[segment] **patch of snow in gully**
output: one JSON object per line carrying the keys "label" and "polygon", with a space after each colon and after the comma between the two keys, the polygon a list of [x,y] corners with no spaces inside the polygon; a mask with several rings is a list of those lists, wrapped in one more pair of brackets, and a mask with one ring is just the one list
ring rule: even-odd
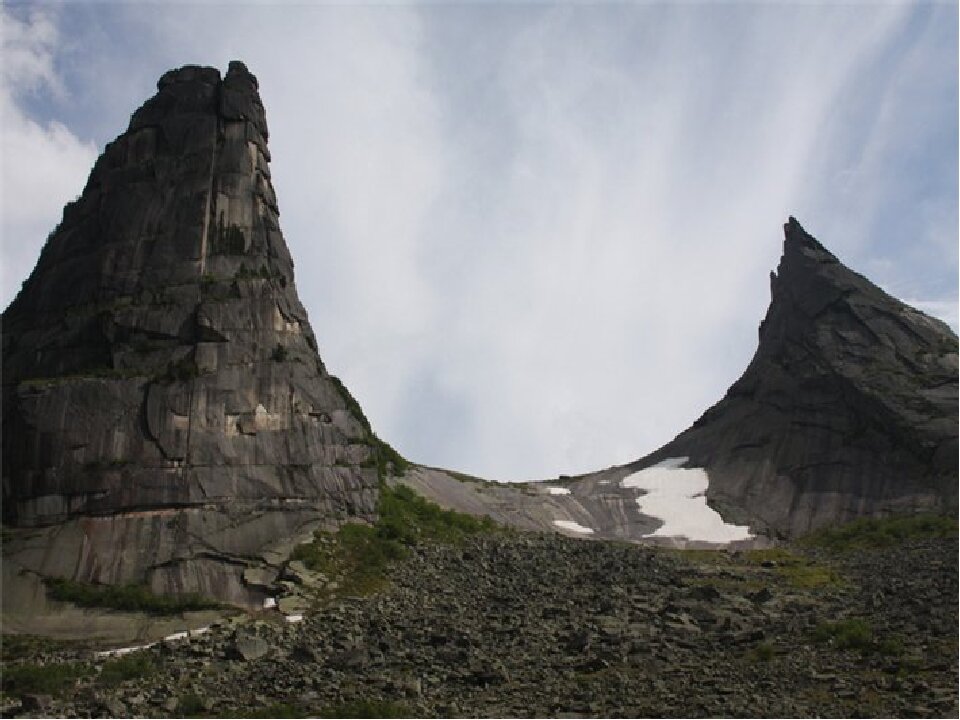
{"label": "patch of snow in gully", "polygon": [[564,520],[554,520],[553,524],[558,527],[573,532],[586,534],[590,534],[595,531],[574,521]]}
{"label": "patch of snow in gully", "polygon": [[748,539],[752,537],[747,526],[727,524],[718,513],[707,505],[706,496],[709,480],[706,469],[681,467],[690,458],[683,457],[669,459],[626,477],[621,483],[622,487],[647,491],[636,499],[642,513],[662,520],[664,524],[654,532],[643,537],[683,537],[691,541],[722,543]]}
{"label": "patch of snow in gully", "polygon": [[568,495],[572,492],[567,488],[551,486],[547,486],[546,489],[549,495]]}

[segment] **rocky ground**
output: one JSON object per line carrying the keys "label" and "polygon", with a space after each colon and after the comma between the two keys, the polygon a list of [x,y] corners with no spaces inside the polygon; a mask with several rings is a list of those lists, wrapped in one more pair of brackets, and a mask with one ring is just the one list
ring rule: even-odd
{"label": "rocky ground", "polygon": [[457,544],[420,546],[392,569],[390,585],[368,597],[335,597],[293,625],[274,613],[234,618],[197,637],[169,642],[115,660],[96,658],[91,648],[6,639],[4,670],[7,680],[28,665],[71,668],[76,676],[51,693],[6,694],[4,716],[281,717],[285,716],[636,717],[764,716],[957,717],[958,707],[958,539],[914,539],[892,548],[838,552],[804,547],[740,552],[672,551],[618,543],[582,541],[551,534],[492,533],[476,535]]}

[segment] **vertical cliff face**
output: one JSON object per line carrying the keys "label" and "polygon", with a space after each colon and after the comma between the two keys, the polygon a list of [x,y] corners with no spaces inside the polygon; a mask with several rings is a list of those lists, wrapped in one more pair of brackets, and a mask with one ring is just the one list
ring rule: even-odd
{"label": "vertical cliff face", "polygon": [[883,513],[919,511],[956,512],[958,467],[958,341],[948,326],[900,302],[842,264],[792,218],[785,227],[784,253],[776,273],[771,276],[771,303],[760,329],[760,343],[751,364],[722,400],[672,442],[633,466],[644,468],[668,457],[689,457],[688,466],[705,467],[711,476],[707,498],[730,519],[750,522],[786,534],[797,534],[822,525]]}
{"label": "vertical cliff face", "polygon": [[43,542],[19,551],[14,560],[33,572],[101,582],[148,582],[158,591],[200,591],[235,602],[256,603],[264,588],[241,580],[248,566],[276,562],[275,545],[320,523],[373,512],[377,485],[376,443],[358,406],[320,361],[313,333],[294,286],[293,264],[278,223],[278,208],[270,177],[267,127],[255,77],[235,61],[222,79],[217,69],[188,66],[163,75],[156,94],[134,114],[127,131],[104,149],[80,198],[65,208],[62,223],[49,237],[34,271],[3,316],[3,510],[5,523],[46,528]]}

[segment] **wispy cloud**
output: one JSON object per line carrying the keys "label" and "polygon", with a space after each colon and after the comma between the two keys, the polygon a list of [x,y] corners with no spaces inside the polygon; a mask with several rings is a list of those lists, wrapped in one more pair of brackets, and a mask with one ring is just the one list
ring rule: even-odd
{"label": "wispy cloud", "polygon": [[[526,5],[245,7],[227,14],[218,6],[183,6],[173,15],[151,6],[70,8],[71,38],[90,55],[66,89],[84,97],[68,127],[90,127],[107,140],[166,68],[192,61],[224,67],[229,59],[242,57],[259,77],[268,115],[283,230],[296,260],[298,288],[319,337],[322,358],[355,392],[380,433],[413,459],[509,480],[582,471],[636,458],[672,437],[719,397],[748,362],[768,297],[767,273],[778,262],[781,224],[791,212],[852,267],[946,308],[956,298],[956,7],[667,5]],[[105,74],[136,79],[104,84]],[[936,152],[952,136],[952,153]]]}
{"label": "wispy cloud", "polygon": [[93,142],[81,140],[63,122],[34,120],[23,110],[23,103],[30,96],[48,95],[65,100],[66,92],[55,64],[55,56],[60,37],[54,17],[38,10],[23,17],[14,16],[4,6],[0,11],[0,130],[0,240],[3,256],[0,265],[0,291],[5,304],[13,297],[34,266],[45,238],[59,219],[64,204],[79,194],[97,154],[97,149]]}

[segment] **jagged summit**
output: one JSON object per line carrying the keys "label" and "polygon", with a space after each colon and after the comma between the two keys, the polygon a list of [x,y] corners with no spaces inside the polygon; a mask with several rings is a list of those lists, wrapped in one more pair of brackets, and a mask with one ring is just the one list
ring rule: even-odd
{"label": "jagged summit", "polygon": [[163,74],[156,94],[133,114],[128,130],[103,150],[80,197],[65,208],[62,222],[48,239],[33,273],[3,316],[3,511],[5,523],[46,528],[43,541],[5,554],[4,571],[22,568],[36,574],[100,582],[146,582],[159,592],[196,591],[241,604],[259,604],[283,557],[281,545],[319,525],[352,515],[371,516],[376,501],[378,445],[359,407],[320,361],[315,337],[295,288],[293,264],[278,223],[278,207],[270,176],[266,118],[255,78],[241,62],[232,62],[223,79],[215,68],[188,66]]}
{"label": "jagged summit", "polygon": [[924,510],[955,512],[957,500],[958,417],[957,338],[949,327],[892,297],[844,265],[791,217],[785,225],[784,251],[776,272],[771,274],[771,303],[760,328],[760,344],[750,365],[722,399],[676,439],[635,465],[641,468],[667,457],[689,456],[689,466],[705,467],[710,474],[709,501],[732,517],[793,535],[827,523],[896,511]]}

